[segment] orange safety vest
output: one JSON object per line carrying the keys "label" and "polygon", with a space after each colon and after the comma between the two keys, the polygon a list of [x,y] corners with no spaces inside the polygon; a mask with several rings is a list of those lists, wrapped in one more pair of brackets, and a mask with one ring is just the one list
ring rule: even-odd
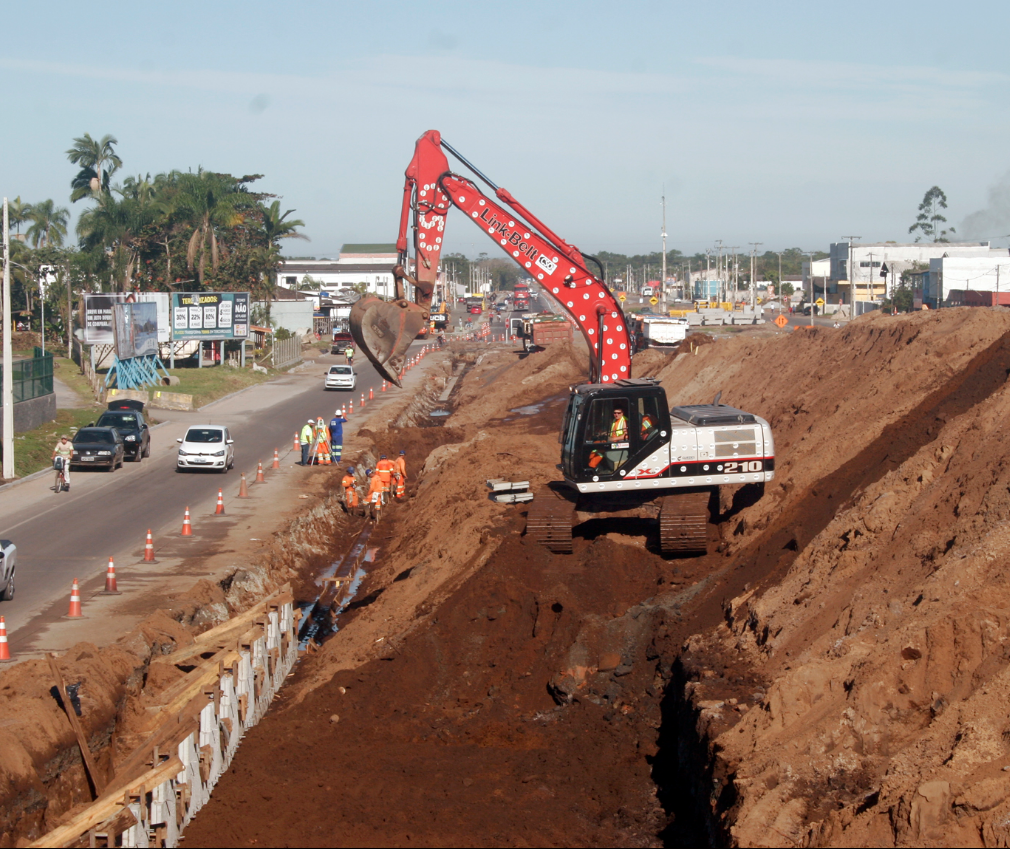
{"label": "orange safety vest", "polygon": [[353,476],[345,474],[341,481],[344,491],[345,503],[350,507],[356,507],[358,502],[355,486],[356,481]]}
{"label": "orange safety vest", "polygon": [[388,460],[380,460],[376,466],[376,474],[381,480],[384,488],[388,490],[394,466],[392,462]]}
{"label": "orange safety vest", "polygon": [[621,414],[620,418],[613,422],[610,431],[610,441],[615,442],[626,441],[628,438],[628,431],[627,420],[625,416]]}
{"label": "orange safety vest", "polygon": [[654,426],[651,417],[647,414],[642,418],[641,425],[641,435],[643,439],[646,439]]}

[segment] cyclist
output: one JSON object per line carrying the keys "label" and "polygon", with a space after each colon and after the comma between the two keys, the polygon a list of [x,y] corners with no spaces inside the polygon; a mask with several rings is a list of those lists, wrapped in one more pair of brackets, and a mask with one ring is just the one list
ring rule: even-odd
{"label": "cyclist", "polygon": [[353,362],[354,350],[352,346],[348,345],[344,352],[345,357],[345,361],[347,365],[352,365]]}
{"label": "cyclist", "polygon": [[[69,440],[68,436],[64,433],[54,448],[52,457],[55,468],[57,458],[61,458],[62,475],[65,488],[68,492],[70,488],[69,474],[70,476],[70,463],[73,453],[73,445]],[[57,489],[59,493],[60,478],[61,474],[58,469],[56,483]]]}

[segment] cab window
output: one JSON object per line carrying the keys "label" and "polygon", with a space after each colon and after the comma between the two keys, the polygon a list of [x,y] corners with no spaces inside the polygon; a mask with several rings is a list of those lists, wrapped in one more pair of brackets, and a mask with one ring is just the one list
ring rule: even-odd
{"label": "cab window", "polygon": [[629,452],[631,435],[630,407],[627,398],[606,398],[593,401],[588,413],[583,439],[582,462],[584,473],[602,476],[614,475],[627,461]]}

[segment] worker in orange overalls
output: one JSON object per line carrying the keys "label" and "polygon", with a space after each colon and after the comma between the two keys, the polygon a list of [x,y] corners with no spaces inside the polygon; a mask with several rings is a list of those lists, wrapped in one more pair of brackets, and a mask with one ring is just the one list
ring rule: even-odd
{"label": "worker in orange overalls", "polygon": [[405,451],[400,449],[399,455],[394,462],[394,470],[393,475],[396,483],[395,496],[398,501],[405,497],[406,474]]}
{"label": "worker in orange overalls", "polygon": [[[394,464],[383,454],[376,466],[376,472],[382,483],[384,495],[388,496],[390,491],[390,486],[394,469]],[[384,503],[388,500],[387,496],[382,499]]]}
{"label": "worker in orange overalls", "polygon": [[369,480],[369,487],[367,495],[367,500],[373,520],[378,521],[381,512],[384,491],[380,476],[373,470],[369,469],[365,472]]}
{"label": "worker in orange overalls", "polygon": [[348,467],[346,473],[341,480],[341,484],[343,488],[345,510],[349,514],[356,511],[359,505],[358,495],[356,488],[356,481],[354,477],[354,467]]}

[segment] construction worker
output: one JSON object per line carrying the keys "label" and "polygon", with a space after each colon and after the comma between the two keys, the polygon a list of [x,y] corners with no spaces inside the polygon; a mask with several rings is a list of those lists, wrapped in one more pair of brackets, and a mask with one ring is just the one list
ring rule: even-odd
{"label": "construction worker", "polygon": [[655,431],[654,424],[651,416],[647,413],[643,415],[641,422],[641,439],[646,442]]}
{"label": "construction worker", "polygon": [[352,511],[356,511],[359,503],[354,474],[354,467],[348,467],[346,473],[341,480],[341,484],[343,488],[343,501],[345,509],[348,514],[352,514]]}
{"label": "construction worker", "polygon": [[[392,476],[394,470],[394,466],[393,462],[388,460],[386,455],[382,454],[376,466],[376,472],[382,483],[384,495],[389,493]],[[384,497],[384,503],[389,499]]]}
{"label": "construction worker", "polygon": [[342,449],[342,425],[347,421],[343,414],[343,410],[336,410],[334,416],[330,421],[328,427],[330,438],[330,447],[332,462],[339,463],[341,459]]}
{"label": "construction worker", "polygon": [[399,455],[394,462],[394,469],[393,476],[396,484],[395,491],[395,496],[398,501],[405,497],[406,475],[405,450],[400,450]]}
{"label": "construction worker", "polygon": [[316,422],[315,431],[314,452],[314,463],[321,465],[326,465],[330,464],[330,449],[328,428],[322,417],[319,417]]}
{"label": "construction worker", "polygon": [[627,420],[623,408],[617,407],[613,413],[613,420],[609,433],[609,438],[612,448],[606,452],[606,458],[610,462],[612,470],[616,471],[627,460],[627,448],[629,433]]}
{"label": "construction worker", "polygon": [[299,440],[301,451],[301,462],[298,464],[304,466],[309,465],[309,454],[314,438],[314,427],[315,421],[309,418],[301,430]]}
{"label": "construction worker", "polygon": [[374,470],[368,469],[366,472],[366,476],[369,482],[369,487],[366,498],[373,519],[377,522],[380,515],[383,502],[383,485],[380,477]]}

